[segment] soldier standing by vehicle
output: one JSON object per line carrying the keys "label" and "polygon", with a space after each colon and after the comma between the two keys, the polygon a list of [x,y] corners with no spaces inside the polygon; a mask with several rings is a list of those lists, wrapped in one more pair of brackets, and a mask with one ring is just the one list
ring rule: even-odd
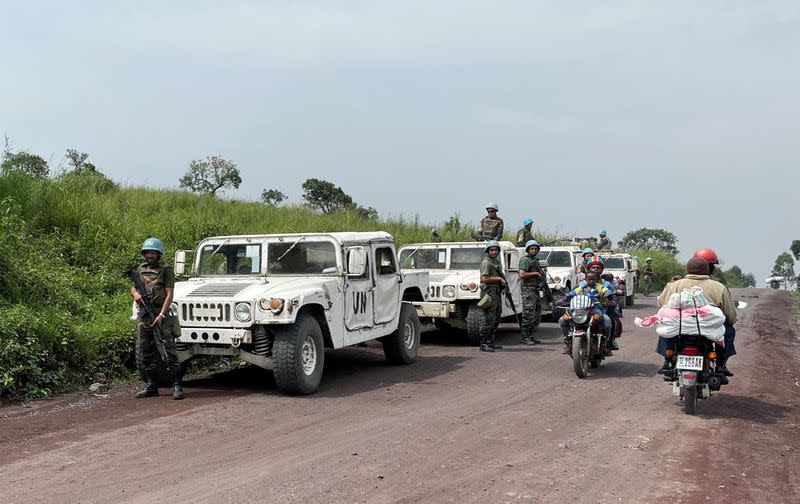
{"label": "soldier standing by vehicle", "polygon": [[438,243],[442,241],[441,236],[440,236],[435,228],[431,228],[431,234],[430,241],[436,243]]}
{"label": "soldier standing by vehicle", "polygon": [[484,310],[479,324],[480,342],[480,351],[492,352],[503,348],[495,343],[495,332],[499,324],[502,312],[501,293],[506,286],[506,282],[499,259],[500,249],[498,241],[489,239],[485,248],[486,253],[480,265],[481,299],[479,306]]}
{"label": "soldier standing by vehicle", "polygon": [[653,259],[651,257],[647,257],[645,266],[642,272],[644,279],[644,287],[643,296],[648,297],[653,287],[654,281],[652,263]]}
{"label": "soldier standing by vehicle", "polygon": [[540,290],[544,277],[544,271],[536,257],[540,250],[539,242],[531,239],[525,243],[525,255],[519,260],[519,276],[522,282],[521,286],[522,306],[522,344],[531,345],[542,343],[532,335],[538,330],[541,319],[541,301]]}
{"label": "soldier standing by vehicle", "polygon": [[609,250],[611,247],[611,242],[607,235],[606,230],[601,230],[599,236],[597,247],[597,251],[605,250]]}
{"label": "soldier standing by vehicle", "polygon": [[502,239],[504,228],[504,221],[496,215],[499,209],[497,203],[490,203],[486,205],[487,216],[482,219],[480,223],[480,228],[478,238],[477,236],[478,241],[496,240],[498,241]]}
{"label": "soldier standing by vehicle", "polygon": [[[138,336],[142,351],[142,360],[141,365],[144,372],[145,388],[136,393],[137,398],[155,397],[159,395],[156,379],[154,375],[156,368],[155,353],[159,344],[163,345],[164,353],[167,358],[166,364],[173,379],[173,399],[179,400],[184,398],[181,382],[180,369],[172,328],[173,321],[169,311],[172,300],[175,282],[173,269],[161,259],[166,251],[160,239],[151,237],[145,240],[140,250],[146,260],[138,267],[137,272],[146,295],[150,298],[153,309],[159,312],[152,321],[143,321],[143,309],[139,311]],[[137,305],[142,308],[146,301],[136,287],[132,286],[130,292]],[[161,341],[156,341],[156,331],[160,331]]]}
{"label": "soldier standing by vehicle", "polygon": [[532,233],[533,218],[527,217],[523,222],[523,227],[517,232],[516,239],[516,244],[520,247],[525,246],[527,242],[534,239]]}

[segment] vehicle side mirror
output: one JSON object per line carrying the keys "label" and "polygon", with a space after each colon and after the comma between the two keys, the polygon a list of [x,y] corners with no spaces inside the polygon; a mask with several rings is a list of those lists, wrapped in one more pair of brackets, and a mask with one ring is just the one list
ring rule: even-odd
{"label": "vehicle side mirror", "polygon": [[348,262],[347,273],[349,277],[360,277],[364,275],[366,264],[366,252],[363,247],[354,247],[349,250],[348,255]]}
{"label": "vehicle side mirror", "polygon": [[186,250],[177,250],[175,253],[174,266],[173,270],[176,275],[183,275],[185,271],[186,261]]}

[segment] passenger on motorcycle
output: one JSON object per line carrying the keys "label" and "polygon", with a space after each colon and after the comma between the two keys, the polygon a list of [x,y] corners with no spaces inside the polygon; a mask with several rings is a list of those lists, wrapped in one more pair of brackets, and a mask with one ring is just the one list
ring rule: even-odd
{"label": "passenger on motorcycle", "polygon": [[[617,333],[621,333],[621,323],[619,316],[616,312],[617,307],[616,298],[617,290],[616,286],[607,280],[602,278],[604,267],[604,262],[602,258],[598,256],[593,256],[588,258],[587,268],[589,272],[594,272],[598,277],[598,282],[604,285],[607,289],[613,293],[613,298],[605,303],[605,307],[607,310],[607,314],[610,320],[610,349],[607,349],[607,354],[612,355],[610,350],[619,350],[619,346],[616,340]],[[578,285],[582,286],[587,282],[584,280]]]}
{"label": "passenger on motorcycle", "polygon": [[[695,286],[702,287],[704,296],[709,303],[721,309],[726,319],[725,324],[724,347],[717,350],[717,365],[725,376],[733,376],[733,374],[726,366],[727,359],[736,353],[734,344],[735,334],[734,324],[737,320],[736,309],[731,297],[730,293],[725,285],[711,278],[714,265],[719,263],[716,253],[710,249],[699,249],[687,263],[687,275],[682,279],[667,284],[657,300],[659,306],[666,304],[671,294],[681,292],[685,289]],[[666,358],[666,352],[668,345],[668,340],[659,337],[656,352],[665,357],[665,361],[659,372],[670,371],[674,366],[673,358]]]}
{"label": "passenger on motorcycle", "polygon": [[[612,329],[611,346],[613,350],[618,350],[619,346],[616,340],[621,335],[622,329],[622,324],[621,320],[622,316],[622,307],[619,302],[613,301],[615,302],[609,302],[607,309],[607,313],[612,322]],[[600,278],[611,285],[616,295],[615,299],[625,295],[625,293],[614,279],[613,273],[603,273]]]}
{"label": "passenger on motorcycle", "polygon": [[[613,290],[607,286],[605,281],[598,282],[599,278],[595,272],[591,271],[586,275],[586,279],[576,288],[565,296],[564,304],[568,305],[570,299],[580,294],[586,294],[595,302],[599,303],[599,306],[595,306],[592,311],[597,314],[601,315],[599,326],[600,330],[611,329],[611,319],[605,314],[607,304],[610,300],[614,300],[615,295]],[[569,321],[563,317],[559,322],[560,326],[565,337],[569,335]],[[571,350],[570,343],[565,340],[565,346],[564,353],[569,354]]]}

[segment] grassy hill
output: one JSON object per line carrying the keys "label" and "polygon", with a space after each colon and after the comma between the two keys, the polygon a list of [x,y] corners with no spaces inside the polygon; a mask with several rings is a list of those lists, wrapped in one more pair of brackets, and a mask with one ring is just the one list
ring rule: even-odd
{"label": "grassy hill", "polygon": [[[428,241],[431,226],[414,219],[369,220],[350,213],[323,214],[304,207],[270,207],[262,204],[218,199],[176,191],[119,187],[99,173],[70,173],[54,179],[33,178],[22,173],[9,172],[0,175],[0,401],[46,396],[86,384],[94,372],[102,371],[114,379],[129,377],[133,367],[135,325],[130,320],[129,274],[140,260],[138,248],[149,235],[161,238],[168,248],[168,262],[176,249],[192,249],[201,238],[222,234],[388,230],[401,243]],[[444,240],[468,239],[468,229],[456,220],[438,229]]]}

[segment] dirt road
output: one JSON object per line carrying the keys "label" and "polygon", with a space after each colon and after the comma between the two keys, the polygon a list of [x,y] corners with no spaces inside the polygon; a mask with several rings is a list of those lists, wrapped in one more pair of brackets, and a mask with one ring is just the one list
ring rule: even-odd
{"label": "dirt road", "polygon": [[619,503],[661,502],[800,503],[800,420],[798,404],[800,397],[800,342],[793,331],[797,310],[794,298],[784,291],[749,289],[734,292],[734,298],[749,302],[738,325],[738,355],[729,362],[736,375],[722,392],[699,404],[697,417],[686,416],[657,372],[654,331],[635,328],[632,318],[654,313],[654,298],[637,298],[637,306],[626,310],[622,349],[585,380],[575,378],[569,358],[561,354],[561,338],[555,324],[545,324],[539,347],[522,347],[513,326],[505,324],[499,338],[506,350],[493,354],[481,353],[434,332],[426,335],[419,360],[409,367],[386,366],[378,345],[328,353],[322,388],[313,396],[298,398],[279,395],[269,375],[252,368],[187,382],[187,400],[174,401],[168,396],[138,401],[131,398],[137,384],[119,385],[104,398],[86,392],[0,410],[0,502],[143,502],[297,502],[312,503],[464,502]]}

